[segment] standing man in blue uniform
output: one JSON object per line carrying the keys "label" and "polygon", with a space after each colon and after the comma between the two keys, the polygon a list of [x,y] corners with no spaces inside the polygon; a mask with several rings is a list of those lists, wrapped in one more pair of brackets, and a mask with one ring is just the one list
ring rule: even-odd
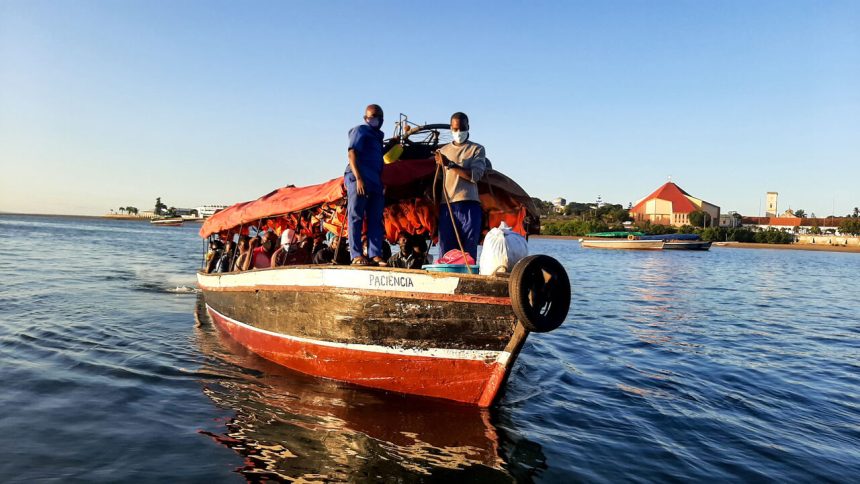
{"label": "standing man in blue uniform", "polygon": [[452,114],[450,125],[453,142],[442,147],[436,154],[436,163],[444,167],[444,184],[445,196],[450,205],[455,225],[452,222],[447,203],[441,204],[439,214],[439,240],[440,256],[453,249],[459,249],[455,233],[458,233],[463,245],[463,250],[477,260],[477,249],[481,234],[482,222],[482,211],[477,184],[482,177],[487,167],[485,147],[469,140],[469,121],[467,115],[461,112]]}
{"label": "standing man in blue uniform", "polygon": [[[388,265],[382,258],[384,197],[382,180],[383,158],[383,135],[381,128],[383,121],[383,109],[374,103],[366,107],[364,123],[351,129],[349,135],[348,157],[349,161],[344,177],[348,198],[348,235],[350,254],[353,265]],[[368,257],[363,256],[362,231],[365,223],[367,227]]]}

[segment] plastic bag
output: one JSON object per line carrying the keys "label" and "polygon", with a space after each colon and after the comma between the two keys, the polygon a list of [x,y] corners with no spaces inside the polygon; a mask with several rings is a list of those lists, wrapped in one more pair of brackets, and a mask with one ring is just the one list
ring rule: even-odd
{"label": "plastic bag", "polygon": [[480,258],[479,271],[481,275],[491,275],[500,270],[511,271],[517,262],[528,255],[528,247],[526,239],[502,222],[498,228],[491,229],[485,237]]}
{"label": "plastic bag", "polygon": [[475,266],[475,261],[470,254],[461,252],[459,249],[452,249],[447,252],[435,262],[438,264],[456,264],[463,265],[467,263],[471,266]]}

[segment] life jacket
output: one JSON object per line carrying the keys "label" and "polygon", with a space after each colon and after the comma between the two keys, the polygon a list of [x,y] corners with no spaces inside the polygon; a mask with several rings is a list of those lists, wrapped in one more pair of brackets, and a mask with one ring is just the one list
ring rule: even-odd
{"label": "life jacket", "polygon": [[525,236],[526,232],[524,225],[524,220],[526,216],[526,211],[525,207],[521,207],[519,210],[503,211],[491,211],[487,213],[487,219],[489,228],[497,227],[504,221],[513,231]]}
{"label": "life jacket", "polygon": [[437,227],[437,209],[429,200],[421,199],[408,199],[384,208],[384,219],[385,239],[394,244],[402,231],[411,234],[434,234]]}
{"label": "life jacket", "polygon": [[[493,195],[485,193],[480,195],[483,214],[487,229],[491,229],[500,225],[504,221],[514,231],[524,236],[527,234],[524,226],[524,221],[527,214],[526,208],[522,206],[510,198],[497,195]],[[488,231],[484,229],[484,234]]]}
{"label": "life jacket", "polygon": [[395,243],[401,231],[406,231],[406,227],[401,223],[402,211],[399,204],[395,204],[384,208],[383,213],[383,220],[385,239],[392,243]]}

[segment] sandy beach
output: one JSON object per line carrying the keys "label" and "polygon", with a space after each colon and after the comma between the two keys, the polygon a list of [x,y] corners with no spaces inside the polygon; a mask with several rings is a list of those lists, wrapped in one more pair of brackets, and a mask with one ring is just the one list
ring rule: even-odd
{"label": "sandy beach", "polygon": [[715,244],[711,247],[724,248],[742,248],[765,249],[794,250],[824,251],[839,252],[847,252],[860,253],[860,247],[856,246],[817,245],[813,244],[777,244],[755,243],[727,242],[720,242],[720,246]]}

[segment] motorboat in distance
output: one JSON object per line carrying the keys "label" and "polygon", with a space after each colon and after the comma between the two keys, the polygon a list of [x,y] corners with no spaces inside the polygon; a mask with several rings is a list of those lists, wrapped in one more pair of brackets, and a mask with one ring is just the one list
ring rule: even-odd
{"label": "motorboat in distance", "polygon": [[634,239],[610,239],[592,240],[580,239],[581,246],[585,248],[616,249],[641,250],[662,250],[665,242],[661,240],[645,240],[632,238]]}
{"label": "motorboat in distance", "polygon": [[710,250],[711,242],[702,240],[698,234],[677,234],[647,235],[639,233],[630,233],[626,238],[619,238],[624,234],[620,232],[603,232],[586,234],[591,237],[602,237],[605,239],[590,240],[580,239],[582,247],[591,248],[620,249],[684,250]]}
{"label": "motorboat in distance", "polygon": [[706,251],[710,249],[712,242],[699,240],[669,240],[664,243],[663,248],[665,250],[691,250]]}
{"label": "motorboat in distance", "polygon": [[181,226],[185,221],[180,217],[157,217],[150,220],[150,224],[158,226]]}

